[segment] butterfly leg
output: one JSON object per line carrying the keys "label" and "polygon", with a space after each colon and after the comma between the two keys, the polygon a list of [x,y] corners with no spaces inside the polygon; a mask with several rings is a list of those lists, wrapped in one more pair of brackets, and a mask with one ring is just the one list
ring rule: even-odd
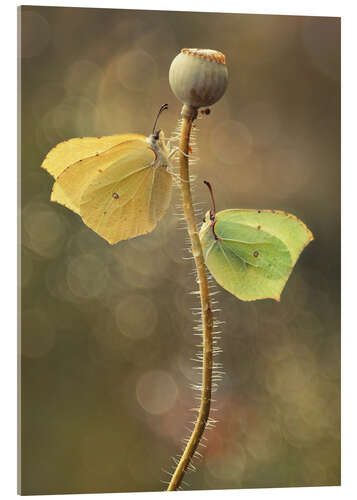
{"label": "butterfly leg", "polygon": [[174,148],[173,148],[170,152],[168,156],[168,158],[174,157],[178,152],[182,153],[184,156],[189,157],[190,157],[189,154],[184,153],[180,148],[176,147]]}
{"label": "butterfly leg", "polygon": [[189,182],[189,181],[182,179],[179,175],[174,172],[170,164],[167,168],[167,172],[175,178],[175,180],[182,182]]}
{"label": "butterfly leg", "polygon": [[173,136],[175,137],[170,137],[167,141],[166,145],[167,149],[171,150],[171,143],[176,142],[179,140],[179,136]]}

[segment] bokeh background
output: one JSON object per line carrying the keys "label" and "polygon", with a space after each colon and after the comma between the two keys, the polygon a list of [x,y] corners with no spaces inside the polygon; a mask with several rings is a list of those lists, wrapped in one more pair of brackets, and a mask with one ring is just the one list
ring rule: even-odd
{"label": "bokeh background", "polygon": [[63,207],[49,202],[52,178],[39,167],[48,151],[59,142],[72,137],[134,132],[149,135],[158,106],[168,101],[169,109],[159,121],[168,136],[176,127],[181,107],[170,91],[167,78],[170,62],[182,47],[207,47],[224,52],[230,74],[228,91],[209,116],[197,122],[198,162],[192,169],[197,177],[194,195],[204,212],[209,206],[209,196],[201,181],[208,178],[214,186],[218,211],[227,208],[276,208],[294,213],[312,229],[316,240],[305,249],[283,293],[281,303],[269,300],[244,304],[223,290],[218,296],[220,307],[219,320],[224,321],[219,360],[224,365],[225,375],[215,395],[216,428],[205,433],[208,439],[196,472],[188,475],[184,489],[210,489],[333,485],[340,483],[340,19],[336,18],[164,12],[71,8],[23,7],[19,10],[21,86],[21,317],[21,492],[27,494],[144,491],[164,489],[173,463],[171,457],[180,452],[196,400],[190,385],[199,381],[192,359],[198,342],[193,333],[194,282],[179,214],[179,190],[175,189],[171,208],[154,233],[111,247],[81,222],[80,218]]}

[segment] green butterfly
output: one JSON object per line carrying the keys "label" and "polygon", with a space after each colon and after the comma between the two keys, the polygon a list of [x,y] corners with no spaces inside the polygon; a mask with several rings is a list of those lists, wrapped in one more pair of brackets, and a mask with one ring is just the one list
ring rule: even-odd
{"label": "green butterfly", "polygon": [[199,234],[206,264],[213,277],[225,289],[243,301],[249,301],[270,298],[280,301],[280,296],[294,266],[303,249],[314,239],[313,235],[303,222],[293,215],[277,210],[235,209],[224,210],[216,213],[212,189],[209,182],[204,181],[210,190],[214,209],[207,212]]}

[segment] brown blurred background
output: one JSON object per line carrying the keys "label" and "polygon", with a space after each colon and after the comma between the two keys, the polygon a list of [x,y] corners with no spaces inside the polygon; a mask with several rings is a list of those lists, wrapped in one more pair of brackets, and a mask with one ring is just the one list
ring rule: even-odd
{"label": "brown blurred background", "polygon": [[56,143],[77,136],[92,136],[131,132],[149,135],[158,106],[168,101],[169,109],[159,121],[168,136],[175,128],[181,107],[168,88],[169,64],[182,47],[203,47],[221,50],[226,56],[230,76],[227,94],[198,124],[199,163],[192,168],[197,177],[194,195],[205,212],[210,204],[203,178],[213,183],[218,209],[253,207],[283,209],[300,217],[315,234],[315,241],[305,249],[283,293],[281,303],[270,300],[250,303],[241,302],[224,290],[218,295],[223,325],[220,360],[226,373],[215,396],[217,427],[207,432],[208,441],[196,473],[187,475],[185,489],[211,489],[335,485],[340,482],[340,20],[335,18],[163,12],[71,8],[22,7],[20,11],[21,35],[21,213],[22,225],[21,314],[22,336],[21,417],[21,478],[23,494],[143,491],[164,489],[172,463],[171,457],[179,453],[196,403],[190,385],[199,379],[191,359],[196,351],[191,308],[196,306],[192,270],[179,217],[179,190],[175,189],[170,210],[153,233],[112,247],[85,226],[75,214],[49,201],[52,179],[40,166],[46,154]]}

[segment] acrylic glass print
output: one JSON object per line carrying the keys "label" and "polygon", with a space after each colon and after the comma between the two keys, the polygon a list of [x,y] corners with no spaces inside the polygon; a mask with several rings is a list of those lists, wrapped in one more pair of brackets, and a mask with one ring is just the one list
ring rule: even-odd
{"label": "acrylic glass print", "polygon": [[19,490],[24,495],[314,486],[340,485],[340,18],[41,7],[19,7],[21,138],[21,291]]}

